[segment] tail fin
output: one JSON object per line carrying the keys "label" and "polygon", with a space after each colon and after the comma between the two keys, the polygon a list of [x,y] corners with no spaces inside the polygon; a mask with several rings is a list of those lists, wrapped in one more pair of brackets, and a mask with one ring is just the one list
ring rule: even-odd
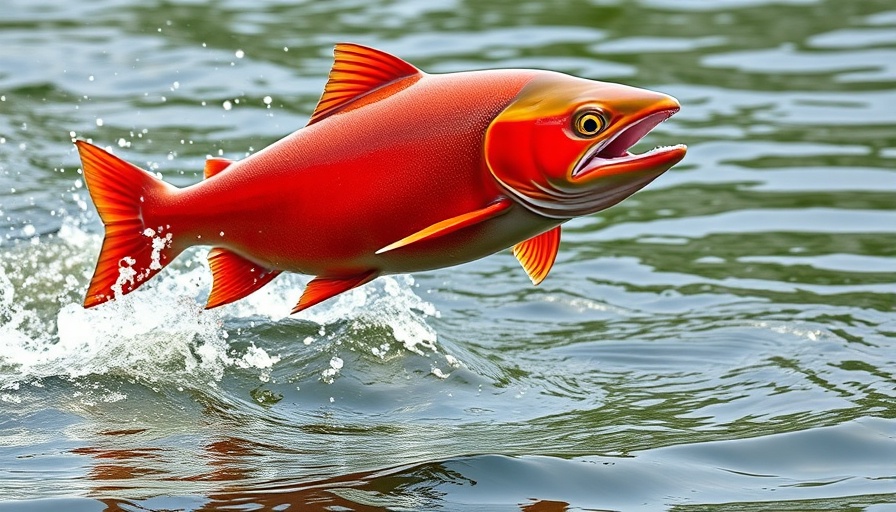
{"label": "tail fin", "polygon": [[84,308],[92,307],[134,290],[168,264],[180,251],[172,247],[172,232],[163,233],[165,226],[146,226],[144,213],[152,204],[173,191],[174,187],[158,179],[149,173],[89,143],[79,140],[76,144],[80,154],[85,182],[105,228],[105,235],[95,271],[84,300]]}

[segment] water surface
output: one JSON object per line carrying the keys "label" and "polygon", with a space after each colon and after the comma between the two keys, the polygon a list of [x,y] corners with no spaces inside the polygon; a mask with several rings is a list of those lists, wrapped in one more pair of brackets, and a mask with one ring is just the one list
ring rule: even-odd
{"label": "water surface", "polygon": [[[516,510],[549,512],[567,510],[896,510],[896,92],[896,9],[886,0],[564,1],[560,2],[368,1],[120,1],[7,0],[0,15],[0,510]],[[103,231],[83,184],[72,138],[90,139],[182,186],[196,182],[207,155],[241,158],[305,124],[325,82],[334,42],[353,41],[389,50],[431,73],[499,67],[537,67],[660,90],[680,98],[683,111],[651,133],[639,147],[686,142],[691,150],[684,162],[620,206],[565,225],[559,259],[546,282],[534,289],[509,252],[452,269],[385,278],[298,315],[288,315],[309,277],[285,276],[244,301],[211,311],[201,310],[211,282],[203,249],[190,250],[139,292],[90,311],[80,307]]]}

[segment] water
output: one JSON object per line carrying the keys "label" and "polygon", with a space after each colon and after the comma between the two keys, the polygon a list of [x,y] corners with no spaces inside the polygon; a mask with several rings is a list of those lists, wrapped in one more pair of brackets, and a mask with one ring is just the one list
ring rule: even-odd
{"label": "water", "polygon": [[[470,510],[857,510],[896,511],[896,40],[896,11],[889,0],[685,0],[522,2],[403,1],[255,2],[5,0],[0,17],[0,510]],[[433,73],[493,67],[545,68],[669,92],[682,100],[683,111],[647,137],[644,147],[683,142],[691,148],[684,162],[619,207],[567,224],[557,264],[543,285],[534,289],[509,252],[456,268],[383,279],[299,315],[287,316],[308,277],[284,275],[250,299],[212,311],[201,310],[210,282],[203,248],[188,252],[141,290],[116,303],[90,310],[79,307],[99,249],[101,227],[84,188],[71,137],[90,138],[181,186],[198,181],[206,154],[240,158],[305,124],[324,84],[334,42],[346,40],[381,47]]]}

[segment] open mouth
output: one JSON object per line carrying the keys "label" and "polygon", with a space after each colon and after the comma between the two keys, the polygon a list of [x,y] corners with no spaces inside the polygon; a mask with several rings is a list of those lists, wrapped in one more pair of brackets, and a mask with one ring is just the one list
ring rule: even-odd
{"label": "open mouth", "polygon": [[649,114],[629,124],[612,137],[592,147],[578,163],[572,173],[572,179],[582,179],[586,177],[609,176],[636,171],[657,171],[657,176],[682,159],[687,149],[684,145],[659,147],[641,154],[632,154],[628,150],[654,128],[677,112],[678,108],[663,110]]}

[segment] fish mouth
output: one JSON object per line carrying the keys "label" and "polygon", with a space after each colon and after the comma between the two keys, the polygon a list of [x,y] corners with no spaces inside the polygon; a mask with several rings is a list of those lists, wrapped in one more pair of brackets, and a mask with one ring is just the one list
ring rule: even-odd
{"label": "fish mouth", "polygon": [[680,107],[675,99],[669,98],[622,127],[614,134],[590,147],[576,164],[564,182],[532,183],[539,190],[539,196],[529,196],[525,199],[530,207],[542,215],[554,218],[569,218],[596,213],[619,203],[647,185],[684,158],[687,148],[683,144],[660,147],[636,155],[628,150],[654,128],[677,112]]}
{"label": "fish mouth", "polygon": [[683,144],[658,147],[644,153],[636,154],[629,152],[630,148],[638,142],[655,127],[679,111],[678,106],[649,113],[630,123],[613,136],[589,149],[572,170],[571,181],[578,183],[603,178],[608,178],[625,174],[635,173],[639,176],[632,176],[634,184],[644,182],[630,193],[638,190],[683,159],[687,149]]}

